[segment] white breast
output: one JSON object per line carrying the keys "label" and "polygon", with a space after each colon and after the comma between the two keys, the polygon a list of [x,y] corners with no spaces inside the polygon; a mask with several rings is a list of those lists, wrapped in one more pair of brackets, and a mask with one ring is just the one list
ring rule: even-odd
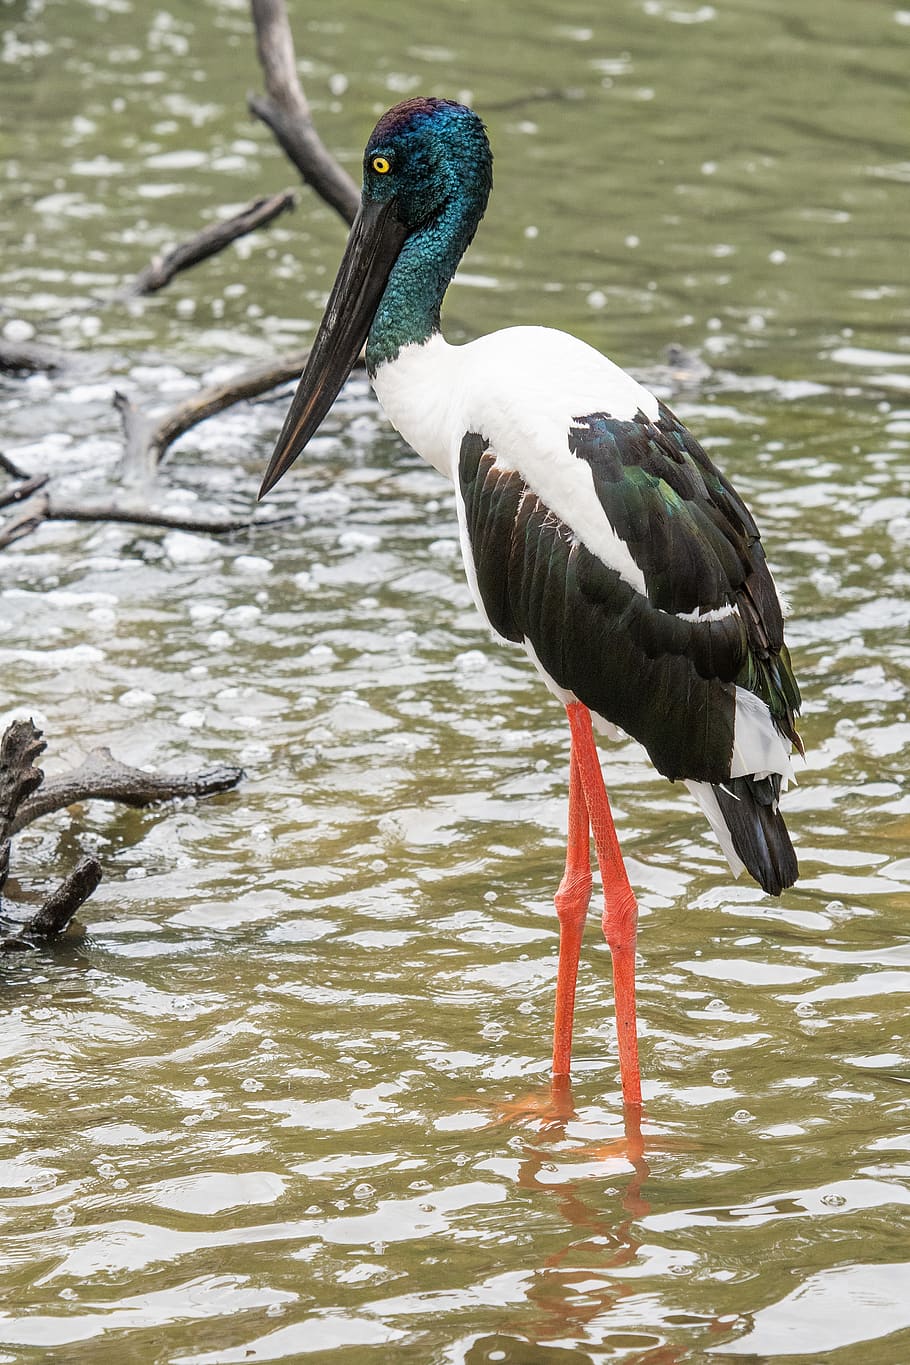
{"label": "white breast", "polygon": [[453,475],[452,452],[457,416],[456,395],[460,386],[456,377],[461,367],[462,348],[449,346],[439,332],[423,343],[404,346],[394,360],[381,365],[370,382],[388,419],[405,440],[421,457],[451,479]]}

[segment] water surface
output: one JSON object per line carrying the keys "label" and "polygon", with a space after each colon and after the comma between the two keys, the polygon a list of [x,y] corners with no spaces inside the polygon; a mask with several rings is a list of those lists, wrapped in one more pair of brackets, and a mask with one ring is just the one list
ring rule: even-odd
{"label": "water surface", "polygon": [[[95,804],[39,822],[17,840],[14,892],[33,897],[84,849],[99,853],[106,877],[82,915],[85,938],[3,963],[0,1360],[227,1362],[234,1360],[598,1362],[824,1361],[900,1365],[910,1352],[908,1039],[910,866],[907,715],[910,374],[906,253],[906,11],[886,3],[654,0],[592,5],[370,6],[346,0],[328,13],[292,7],[304,77],[324,137],[353,171],[374,116],[411,92],[470,97],[489,122],[498,178],[489,214],[446,309],[452,338],[528,320],[570,328],[639,372],[680,341],[712,367],[697,387],[662,389],[751,503],[791,610],[789,637],[804,689],[807,762],[786,804],[804,875],[778,902],[731,878],[699,812],[630,745],[605,748],[605,769],[639,902],[644,1152],[623,1131],[607,955],[593,914],[579,984],[575,1085],[544,1117],[556,946],[552,893],[561,872],[567,738],[563,719],[521,657],[487,643],[464,587],[449,489],[392,434],[358,378],[269,505],[297,519],[225,543],[179,532],[55,523],[3,554],[0,712],[33,714],[50,737],[49,771],[103,741],[128,762],[175,768],[238,761],[248,775],[236,793],[144,813]],[[345,237],[340,221],[305,193],[296,212],[150,299],[124,306],[114,296],[155,250],[295,176],[243,103],[259,82],[244,3],[28,3],[3,6],[0,161],[6,169],[1,321],[73,354],[66,374],[0,382],[4,453],[87,494],[107,488],[121,451],[113,389],[151,406],[310,336]],[[243,406],[183,438],[159,476],[163,507],[249,512],[285,401]]]}

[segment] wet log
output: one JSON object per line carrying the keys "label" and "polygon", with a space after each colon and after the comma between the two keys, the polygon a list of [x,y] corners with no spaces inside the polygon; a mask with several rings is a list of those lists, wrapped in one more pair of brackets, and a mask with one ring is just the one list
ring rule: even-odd
{"label": "wet log", "polygon": [[54,373],[63,369],[65,363],[61,354],[53,349],[32,342],[13,342],[0,338],[0,372],[16,374],[27,374],[43,372]]}
{"label": "wet log", "polygon": [[279,144],[307,183],[350,225],[356,215],[360,201],[360,189],[324,145],[314,126],[309,106],[298,77],[293,40],[284,0],[252,0],[251,7],[256,32],[257,50],[266,86],[266,95],[248,95],[248,106],[251,112],[269,127]]}
{"label": "wet log", "polygon": [[76,503],[55,498],[48,489],[43,489],[24,503],[18,514],[7,521],[0,529],[0,550],[33,533],[46,521],[109,522],[181,530],[217,536],[236,534],[248,530],[254,525],[273,525],[288,521],[287,517],[265,518],[197,517],[159,512],[146,505],[129,505],[115,501]]}
{"label": "wet log", "polygon": [[24,480],[18,486],[8,490],[0,495],[0,508],[8,506],[26,500],[45,486],[49,479],[49,475],[41,475],[28,478],[18,474],[16,475]]}
{"label": "wet log", "polygon": [[18,466],[7,456],[0,452],[0,468],[14,479],[21,480],[26,480],[30,478],[29,474]]}
{"label": "wet log", "polygon": [[237,785],[244,775],[242,768],[222,765],[196,772],[180,774],[149,773],[126,764],[115,758],[107,747],[102,746],[92,750],[78,767],[65,774],[48,779],[18,808],[10,832],[15,833],[42,816],[87,800],[103,799],[134,807],[142,807],[177,798],[206,796],[226,791]]}
{"label": "wet log", "polygon": [[[222,765],[189,774],[150,774],[117,760],[105,746],[92,750],[77,768],[47,781],[35,761],[47,748],[41,732],[29,721],[13,721],[0,740],[0,891],[6,885],[12,836],[42,816],[86,800],[103,799],[138,808],[186,796],[204,796],[228,790],[242,780],[243,769]],[[13,926],[13,932],[0,939],[0,953],[26,950],[59,937],[101,880],[102,868],[97,859],[87,854],[27,921]]]}
{"label": "wet log", "polygon": [[151,294],[165,287],[177,274],[194,266],[216,254],[238,239],[271,222],[278,216],[294,207],[295,197],[292,191],[285,191],[279,194],[255,199],[236,215],[208,226],[191,238],[177,245],[162,256],[157,256],[136,278],[127,291],[127,297]]}
{"label": "wet log", "polygon": [[[14,938],[24,940],[29,947],[36,941],[53,941],[63,933],[76,913],[98,886],[102,878],[102,869],[98,860],[90,855],[86,855],[47,899],[38,911],[18,928]],[[6,951],[12,951],[7,940],[3,946]]]}
{"label": "wet log", "polygon": [[8,863],[8,844],[20,808],[41,785],[44,779],[43,770],[37,766],[37,760],[47,747],[41,732],[29,721],[14,721],[7,728],[0,740],[0,847],[6,847],[7,858],[2,873],[4,879]]}

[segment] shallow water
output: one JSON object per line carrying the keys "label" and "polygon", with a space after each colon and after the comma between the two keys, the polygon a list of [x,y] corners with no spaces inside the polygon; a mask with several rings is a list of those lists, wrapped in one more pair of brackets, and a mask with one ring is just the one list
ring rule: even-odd
{"label": "shallow water", "polygon": [[[454,338],[529,319],[571,328],[640,372],[679,340],[713,367],[698,387],[662,389],[748,498],[793,611],[788,633],[805,694],[806,765],[786,804],[804,875],[777,903],[731,878],[700,814],[629,745],[604,748],[605,769],[641,910],[640,987],[645,1110],[642,1147],[623,1130],[606,953],[593,914],[580,977],[574,1088],[544,1115],[556,946],[551,895],[561,872],[567,745],[564,721],[521,657],[487,644],[462,581],[449,490],[391,434],[359,378],[266,508],[299,518],[225,543],[185,533],[56,523],[3,553],[0,711],[33,714],[50,737],[49,772],[103,741],[128,762],[175,768],[242,762],[248,776],[236,793],[139,813],[99,803],[41,821],[18,838],[10,892],[33,897],[84,849],[98,851],[106,877],[81,915],[85,937],[3,963],[0,1360],[237,1362],[243,1360],[599,1362],[824,1361],[901,1365],[910,1355],[910,1179],[908,674],[910,339],[907,332],[905,77],[908,12],[884,3],[632,3],[527,7],[504,1],[483,18],[461,6],[341,5],[319,20],[294,12],[303,69],[323,135],[353,169],[373,116],[405,93],[469,94],[488,121],[498,162],[495,199],[447,311]],[[112,390],[163,406],[209,377],[309,337],[345,234],[306,194],[297,212],[140,304],[113,299],[154,250],[294,175],[243,106],[257,77],[244,4],[30,3],[2,10],[0,136],[9,224],[0,264],[5,323],[74,353],[63,377],[0,381],[4,453],[31,471],[54,470],[70,489],[104,489],[121,451]],[[184,437],[159,476],[162,506],[249,510],[286,402],[243,406]]]}

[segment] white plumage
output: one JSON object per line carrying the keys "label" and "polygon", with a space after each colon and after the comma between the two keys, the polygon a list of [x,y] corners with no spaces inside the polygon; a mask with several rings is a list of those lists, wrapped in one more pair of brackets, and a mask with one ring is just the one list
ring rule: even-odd
{"label": "white plumage", "polygon": [[[571,335],[545,327],[513,327],[493,333],[461,346],[451,346],[438,331],[424,343],[405,346],[393,361],[381,365],[371,381],[387,418],[414,450],[455,484],[461,548],[467,580],[475,604],[496,639],[502,640],[489,622],[479,587],[456,474],[461,438],[470,431],[482,432],[501,469],[514,471],[583,545],[639,593],[646,594],[644,575],[608,519],[595,489],[590,464],[570,452],[567,436],[572,423],[587,413],[603,413],[618,421],[630,421],[639,413],[654,421],[658,414],[658,399],[602,354]],[[728,777],[780,773],[783,790],[794,777],[789,744],[773,724],[767,705],[751,692],[737,686],[733,755]],[[687,781],[686,785],[704,811],[736,876],[743,870],[710,784]],[[573,693],[558,685],[543,666],[530,640],[523,646],[552,695],[566,705],[576,700]],[[680,619],[708,623],[737,613],[734,604],[679,613]],[[613,739],[623,738],[623,732],[606,718],[592,713],[596,730]]]}

